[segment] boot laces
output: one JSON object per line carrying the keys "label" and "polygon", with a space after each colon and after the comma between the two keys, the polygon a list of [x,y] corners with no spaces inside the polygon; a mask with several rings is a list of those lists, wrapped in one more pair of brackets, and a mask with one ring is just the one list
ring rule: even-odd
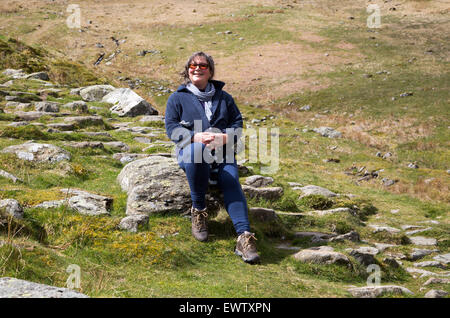
{"label": "boot laces", "polygon": [[195,226],[200,228],[200,230],[202,230],[206,229],[206,222],[208,215],[206,211],[198,211],[197,213],[193,213],[192,217],[194,218],[194,222]]}
{"label": "boot laces", "polygon": [[245,251],[247,251],[254,247],[254,242],[257,240],[254,233],[250,233],[248,234],[244,234],[243,237],[243,247]]}

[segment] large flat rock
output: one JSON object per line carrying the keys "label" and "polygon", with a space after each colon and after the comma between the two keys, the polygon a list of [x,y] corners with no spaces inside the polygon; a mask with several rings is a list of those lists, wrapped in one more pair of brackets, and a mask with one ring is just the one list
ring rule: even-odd
{"label": "large flat rock", "polygon": [[14,278],[6,277],[2,277],[0,280],[0,298],[89,298],[88,296],[78,292],[65,288],[58,287],[42,284],[27,281]]}

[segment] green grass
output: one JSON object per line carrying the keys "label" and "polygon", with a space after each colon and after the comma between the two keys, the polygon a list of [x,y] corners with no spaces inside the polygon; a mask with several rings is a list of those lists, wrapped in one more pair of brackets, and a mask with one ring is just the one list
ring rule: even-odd
{"label": "green grass", "polygon": [[[350,297],[346,290],[349,285],[365,286],[369,273],[350,256],[351,267],[297,263],[292,256],[296,251],[276,249],[281,242],[303,249],[319,245],[308,240],[295,238],[294,232],[311,231],[343,234],[355,229],[367,243],[342,242],[328,244],[338,251],[379,242],[397,244],[389,252],[411,253],[413,247],[403,231],[394,235],[383,232],[374,234],[368,224],[384,224],[395,227],[432,220],[440,222],[421,235],[436,238],[441,254],[449,252],[449,207],[447,167],[449,136],[448,81],[448,63],[439,43],[445,43],[445,36],[432,31],[440,24],[419,19],[414,25],[389,13],[382,17],[387,26],[374,32],[365,28],[365,9],[344,9],[356,19],[342,22],[331,16],[332,3],[328,17],[308,6],[290,10],[272,6],[244,6],[217,22],[179,26],[162,24],[142,31],[142,35],[161,43],[162,54],[149,57],[152,63],[161,63],[167,72],[177,72],[177,62],[190,51],[214,49],[224,57],[231,56],[236,52],[275,42],[305,44],[295,29],[285,30],[285,21],[308,21],[307,31],[318,25],[317,32],[325,41],[307,43],[313,49],[337,52],[331,47],[343,41],[353,44],[361,56],[328,72],[314,74],[314,79],[328,81],[331,85],[318,91],[297,91],[259,107],[236,100],[248,124],[252,118],[275,115],[276,119],[267,121],[259,127],[280,127],[280,168],[273,176],[276,186],[284,187],[284,195],[276,201],[248,199],[249,207],[259,206],[286,212],[299,212],[340,207],[352,207],[352,212],[320,217],[280,215],[276,221],[261,223],[251,218],[252,229],[256,234],[262,264],[255,266],[244,264],[233,252],[235,237],[233,225],[223,209],[209,220],[211,237],[207,244],[198,242],[190,234],[190,220],[174,214],[151,214],[149,223],[134,234],[118,230],[117,225],[126,214],[127,194],[121,190],[116,179],[124,165],[112,159],[113,149],[77,149],[64,144],[68,141],[111,141],[108,137],[88,137],[78,130],[93,131],[108,130],[115,140],[128,144],[132,152],[141,153],[146,145],[136,142],[131,132],[113,130],[107,117],[116,122],[132,121],[109,113],[109,104],[92,102],[88,105],[102,108],[88,113],[104,116],[105,123],[97,127],[77,127],[75,134],[49,133],[35,126],[7,127],[8,122],[19,119],[12,114],[0,113],[0,149],[31,139],[61,146],[72,154],[71,161],[54,164],[22,161],[10,154],[0,154],[0,168],[22,179],[18,184],[0,176],[0,199],[15,198],[26,208],[23,221],[1,221],[0,240],[7,242],[0,247],[0,276],[9,276],[64,287],[68,276],[65,270],[70,263],[80,265],[82,274],[80,291],[94,297]],[[22,68],[28,72],[46,70],[53,81],[63,85],[62,99],[47,98],[64,103],[80,99],[69,94],[70,87],[107,83],[108,79],[96,75],[81,63],[55,58],[48,48],[31,46],[0,35],[0,68]],[[90,217],[77,214],[65,206],[47,210],[32,207],[44,201],[66,199],[59,189],[67,187],[81,189],[114,198],[111,217]],[[392,268],[382,263],[385,252],[375,256],[382,269],[382,284],[396,284],[407,287],[420,298],[427,292],[420,289],[427,278],[415,279],[403,269]],[[375,146],[356,133],[337,139],[328,139],[302,129],[329,125],[339,130],[351,126],[364,123],[361,130],[377,140]],[[339,197],[330,199],[317,196],[300,199],[300,192],[291,189],[286,182],[320,185],[340,194],[355,194],[354,198]],[[370,171],[384,169],[376,179],[357,182],[358,176],[348,176],[342,172],[354,165]],[[38,82],[18,80],[7,90],[36,91],[45,87]],[[142,92],[159,92],[152,86],[176,87],[172,82],[154,82],[153,74],[148,74]],[[152,100],[159,109],[164,109],[169,94],[153,95]],[[421,45],[410,46],[412,29],[420,31]],[[400,179],[396,185],[387,188],[380,184],[383,177]],[[375,156],[376,151],[392,152],[395,156],[388,161]],[[27,34],[32,28],[24,23],[14,30],[15,34]],[[246,164],[255,175],[261,173],[262,163]],[[70,36],[70,30],[59,28],[54,33],[62,37]],[[149,127],[164,128],[162,122],[137,123]],[[145,153],[168,152],[166,147],[156,146]],[[37,121],[43,124],[60,121],[47,116]],[[300,112],[299,108],[307,103],[312,106],[311,112]],[[406,168],[407,162],[417,162],[419,169]],[[324,163],[327,158],[338,158],[340,163]],[[435,55],[423,54],[427,48],[433,48]],[[413,91],[413,96],[400,97],[400,93]],[[412,262],[404,261],[404,267],[412,267]],[[423,181],[432,177],[436,179],[428,184]],[[232,30],[230,35],[215,33]],[[0,74],[1,83],[9,79]],[[385,69],[391,74],[376,74]],[[434,254],[423,260],[431,260]]]}

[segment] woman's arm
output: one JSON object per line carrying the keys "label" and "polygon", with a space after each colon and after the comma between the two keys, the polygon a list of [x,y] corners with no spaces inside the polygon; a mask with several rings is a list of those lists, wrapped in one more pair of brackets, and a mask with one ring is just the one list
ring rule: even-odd
{"label": "woman's arm", "polygon": [[172,94],[169,98],[167,102],[166,110],[165,115],[165,120],[166,134],[172,141],[176,143],[178,147],[182,148],[191,142],[192,137],[194,136],[194,132],[182,126],[181,123],[182,108],[180,104],[176,95]]}

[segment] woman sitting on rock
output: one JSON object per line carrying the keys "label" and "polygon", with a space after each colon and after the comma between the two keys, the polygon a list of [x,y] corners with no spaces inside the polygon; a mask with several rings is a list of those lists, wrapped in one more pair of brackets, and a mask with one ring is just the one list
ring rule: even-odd
{"label": "woman sitting on rock", "polygon": [[213,175],[217,175],[217,184],[223,193],[225,207],[232,221],[238,236],[235,251],[244,261],[252,264],[259,261],[259,257],[256,251],[255,236],[250,230],[247,203],[239,181],[238,169],[235,157],[234,148],[242,130],[243,122],[241,114],[231,95],[222,90],[225,83],[213,80],[214,72],[214,62],[211,56],[202,52],[196,52],[188,60],[181,74],[185,81],[168,99],[165,115],[165,121],[166,131],[169,138],[177,144],[177,157],[180,167],[185,171],[191,191],[192,206],[191,211],[192,233],[195,238],[200,241],[206,241],[208,237],[207,220],[208,214],[205,197]]}

